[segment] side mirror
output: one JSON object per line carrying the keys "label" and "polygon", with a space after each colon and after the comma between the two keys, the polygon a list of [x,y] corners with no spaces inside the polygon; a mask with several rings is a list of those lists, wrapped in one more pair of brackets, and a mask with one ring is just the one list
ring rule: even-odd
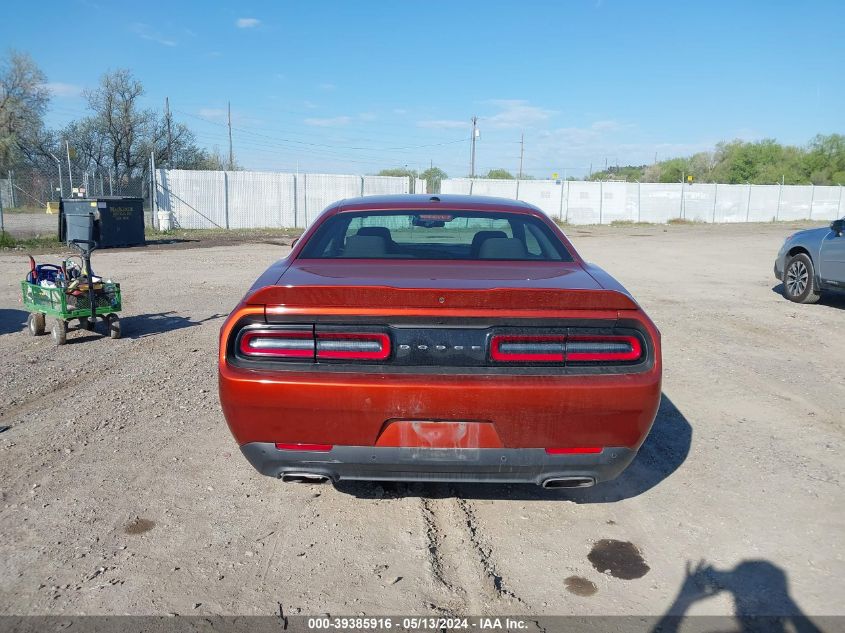
{"label": "side mirror", "polygon": [[296,238],[295,237],[291,243],[291,248],[295,246],[299,240],[301,238],[297,237]]}
{"label": "side mirror", "polygon": [[845,218],[843,219],[834,220],[830,225],[831,230],[834,232],[837,237],[842,236],[843,232],[845,232]]}

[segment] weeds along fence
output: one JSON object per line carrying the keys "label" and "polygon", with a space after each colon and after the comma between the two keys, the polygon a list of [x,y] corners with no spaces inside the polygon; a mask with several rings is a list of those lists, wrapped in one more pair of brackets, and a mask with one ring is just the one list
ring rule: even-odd
{"label": "weeds along fence", "polygon": [[201,171],[160,169],[155,172],[155,208],[151,218],[155,227],[244,229],[249,228],[305,228],[326,207],[337,200],[365,195],[402,194],[425,191],[425,181],[402,177],[239,171]]}
{"label": "weeds along fence", "polygon": [[717,184],[648,183],[607,181],[503,180],[458,178],[441,180],[441,194],[468,194],[494,196],[521,200],[537,206],[553,218],[572,224],[609,224],[615,222],[666,223],[673,220],[715,223],[762,222],[789,220],[832,220],[845,216],[845,203],[842,186]]}

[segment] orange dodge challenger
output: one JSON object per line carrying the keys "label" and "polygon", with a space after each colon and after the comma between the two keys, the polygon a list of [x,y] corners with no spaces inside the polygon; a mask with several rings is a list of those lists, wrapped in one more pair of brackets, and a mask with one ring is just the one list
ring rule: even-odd
{"label": "orange dodge challenger", "polygon": [[225,418],[244,455],[259,472],[288,481],[367,480],[525,482],[548,487],[583,487],[616,477],[632,461],[655,419],[661,395],[660,332],[630,294],[603,270],[582,260],[564,234],[542,211],[524,202],[472,196],[403,195],[352,199],[334,203],[317,218],[288,255],[265,271],[222,325],[219,350],[219,394]]}

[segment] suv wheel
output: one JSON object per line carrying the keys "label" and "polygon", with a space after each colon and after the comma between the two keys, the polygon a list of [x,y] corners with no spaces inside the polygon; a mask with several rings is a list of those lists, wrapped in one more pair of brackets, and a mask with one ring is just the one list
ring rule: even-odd
{"label": "suv wheel", "polygon": [[785,268],[783,288],[784,296],[791,301],[798,303],[815,303],[820,299],[820,294],[816,288],[813,265],[809,256],[803,253],[798,253],[787,260]]}

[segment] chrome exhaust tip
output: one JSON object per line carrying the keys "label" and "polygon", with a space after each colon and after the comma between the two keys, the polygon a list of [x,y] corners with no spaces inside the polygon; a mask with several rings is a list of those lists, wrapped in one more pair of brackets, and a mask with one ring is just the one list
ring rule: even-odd
{"label": "chrome exhaust tip", "polygon": [[567,477],[563,478],[551,478],[547,479],[542,482],[542,487],[546,489],[575,488],[581,488],[590,487],[595,484],[595,480],[590,477]]}
{"label": "chrome exhaust tip", "polygon": [[314,473],[285,473],[281,475],[282,481],[286,483],[298,483],[321,484],[329,481],[329,477],[325,475]]}

